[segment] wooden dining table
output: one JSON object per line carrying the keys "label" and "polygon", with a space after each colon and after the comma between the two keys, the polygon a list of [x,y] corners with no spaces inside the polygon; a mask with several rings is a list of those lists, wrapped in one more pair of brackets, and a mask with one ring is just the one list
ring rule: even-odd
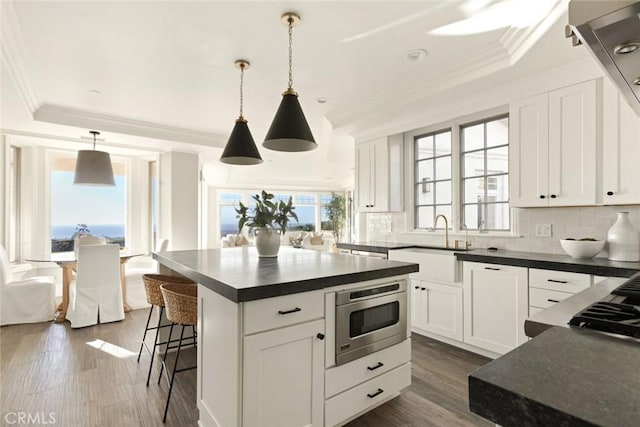
{"label": "wooden dining table", "polygon": [[[65,322],[70,297],[69,287],[73,278],[73,274],[77,268],[77,261],[75,252],[60,252],[56,253],[52,253],[48,259],[27,259],[27,261],[34,262],[53,262],[62,268],[62,302],[58,305],[55,320],[57,322]],[[132,257],[144,255],[142,254],[133,254],[126,250],[120,250],[120,271],[121,285],[123,300],[123,307],[125,312],[131,311],[131,308],[126,301],[126,284],[125,265]]]}

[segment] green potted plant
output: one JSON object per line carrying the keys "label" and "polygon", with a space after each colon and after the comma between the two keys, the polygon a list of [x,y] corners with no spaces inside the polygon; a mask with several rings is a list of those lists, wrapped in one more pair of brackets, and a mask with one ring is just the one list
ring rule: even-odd
{"label": "green potted plant", "polygon": [[323,205],[325,209],[327,216],[333,235],[335,241],[334,248],[335,249],[335,245],[341,240],[346,218],[345,196],[343,194],[332,192],[330,201]]}
{"label": "green potted plant", "polygon": [[255,207],[250,208],[239,201],[239,208],[235,209],[239,220],[238,225],[239,232],[244,226],[255,227],[256,243],[257,250],[260,257],[277,257],[280,244],[280,235],[285,233],[290,219],[298,220],[297,214],[294,212],[295,208],[292,204],[291,196],[287,202],[274,200],[275,196],[263,190],[260,195],[257,194],[251,197],[256,202]]}

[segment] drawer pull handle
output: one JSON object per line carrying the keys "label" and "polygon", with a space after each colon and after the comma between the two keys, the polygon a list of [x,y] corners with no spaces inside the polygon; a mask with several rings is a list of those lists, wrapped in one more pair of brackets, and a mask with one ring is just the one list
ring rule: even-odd
{"label": "drawer pull handle", "polygon": [[295,308],[290,310],[285,311],[281,310],[280,310],[277,312],[281,315],[284,315],[293,313],[302,311],[302,309],[298,307]]}
{"label": "drawer pull handle", "polygon": [[547,299],[548,302],[557,303],[558,303],[561,301],[552,299]]}
{"label": "drawer pull handle", "polygon": [[427,289],[424,287],[421,288],[422,292],[423,291]]}
{"label": "drawer pull handle", "polygon": [[368,370],[373,371],[379,368],[384,366],[385,365],[381,362],[378,362],[375,366],[371,367],[372,366],[367,367]]}
{"label": "drawer pull handle", "polygon": [[495,271],[499,271],[500,269],[501,268],[485,267],[484,268],[484,269],[489,270]]}
{"label": "drawer pull handle", "polygon": [[568,283],[567,281],[551,279],[547,279],[548,282],[557,283],[565,284]]}
{"label": "drawer pull handle", "polygon": [[370,398],[373,398],[383,393],[383,389],[378,388],[378,389],[375,393],[369,394],[366,395]]}
{"label": "drawer pull handle", "polygon": [[415,289],[419,289],[420,287],[419,286],[415,286]]}

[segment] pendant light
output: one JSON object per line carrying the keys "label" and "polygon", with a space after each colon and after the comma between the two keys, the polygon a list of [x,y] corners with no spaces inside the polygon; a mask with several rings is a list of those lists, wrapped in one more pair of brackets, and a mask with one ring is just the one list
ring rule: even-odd
{"label": "pendant light", "polygon": [[282,94],[283,98],[270,127],[267,133],[263,146],[269,149],[278,151],[291,152],[309,151],[318,148],[298,100],[298,93],[293,89],[292,66],[292,28],[300,22],[300,17],[296,14],[292,12],[288,12],[282,15],[281,20],[288,27],[289,39],[289,77],[287,90]]}
{"label": "pendant light", "polygon": [[234,64],[240,71],[240,107],[239,116],[235,123],[234,127],[220,159],[224,163],[238,165],[252,165],[259,164],[263,162],[247,124],[247,120],[243,116],[243,94],[244,72],[251,64],[245,60],[236,60]]}
{"label": "pendant light", "polygon": [[101,132],[93,131],[88,132],[93,135],[93,150],[80,150],[77,157],[73,184],[77,185],[98,186],[115,186],[114,176],[110,157],[109,153],[95,150],[96,138]]}

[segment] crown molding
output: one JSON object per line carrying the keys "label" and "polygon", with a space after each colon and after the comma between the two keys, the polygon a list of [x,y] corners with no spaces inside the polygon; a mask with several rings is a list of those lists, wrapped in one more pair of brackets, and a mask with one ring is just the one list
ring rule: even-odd
{"label": "crown molding", "polygon": [[5,65],[10,78],[14,83],[22,100],[30,113],[32,113],[40,107],[42,103],[35,89],[31,83],[33,80],[23,52],[25,52],[24,43],[19,27],[17,16],[12,3],[4,1],[0,3],[0,52],[2,61]]}
{"label": "crown molding", "polygon": [[379,116],[382,111],[390,115],[404,106],[427,100],[430,96],[483,77],[514,65],[524,56],[567,9],[568,0],[558,0],[550,12],[541,22],[536,25],[521,29],[513,28],[507,29],[499,39],[466,58],[465,62],[452,70],[434,78],[426,79],[422,76],[391,85],[386,91],[364,99],[359,99],[357,103],[341,107],[329,112],[326,116],[332,125],[334,129],[342,129],[351,134],[362,132],[353,125],[360,121],[367,121],[368,117]]}
{"label": "crown molding", "polygon": [[150,122],[86,111],[50,104],[44,104],[33,113],[34,120],[44,122],[90,129],[96,129],[123,134],[177,142],[186,143],[216,148],[223,148],[229,136],[191,129],[171,126]]}

